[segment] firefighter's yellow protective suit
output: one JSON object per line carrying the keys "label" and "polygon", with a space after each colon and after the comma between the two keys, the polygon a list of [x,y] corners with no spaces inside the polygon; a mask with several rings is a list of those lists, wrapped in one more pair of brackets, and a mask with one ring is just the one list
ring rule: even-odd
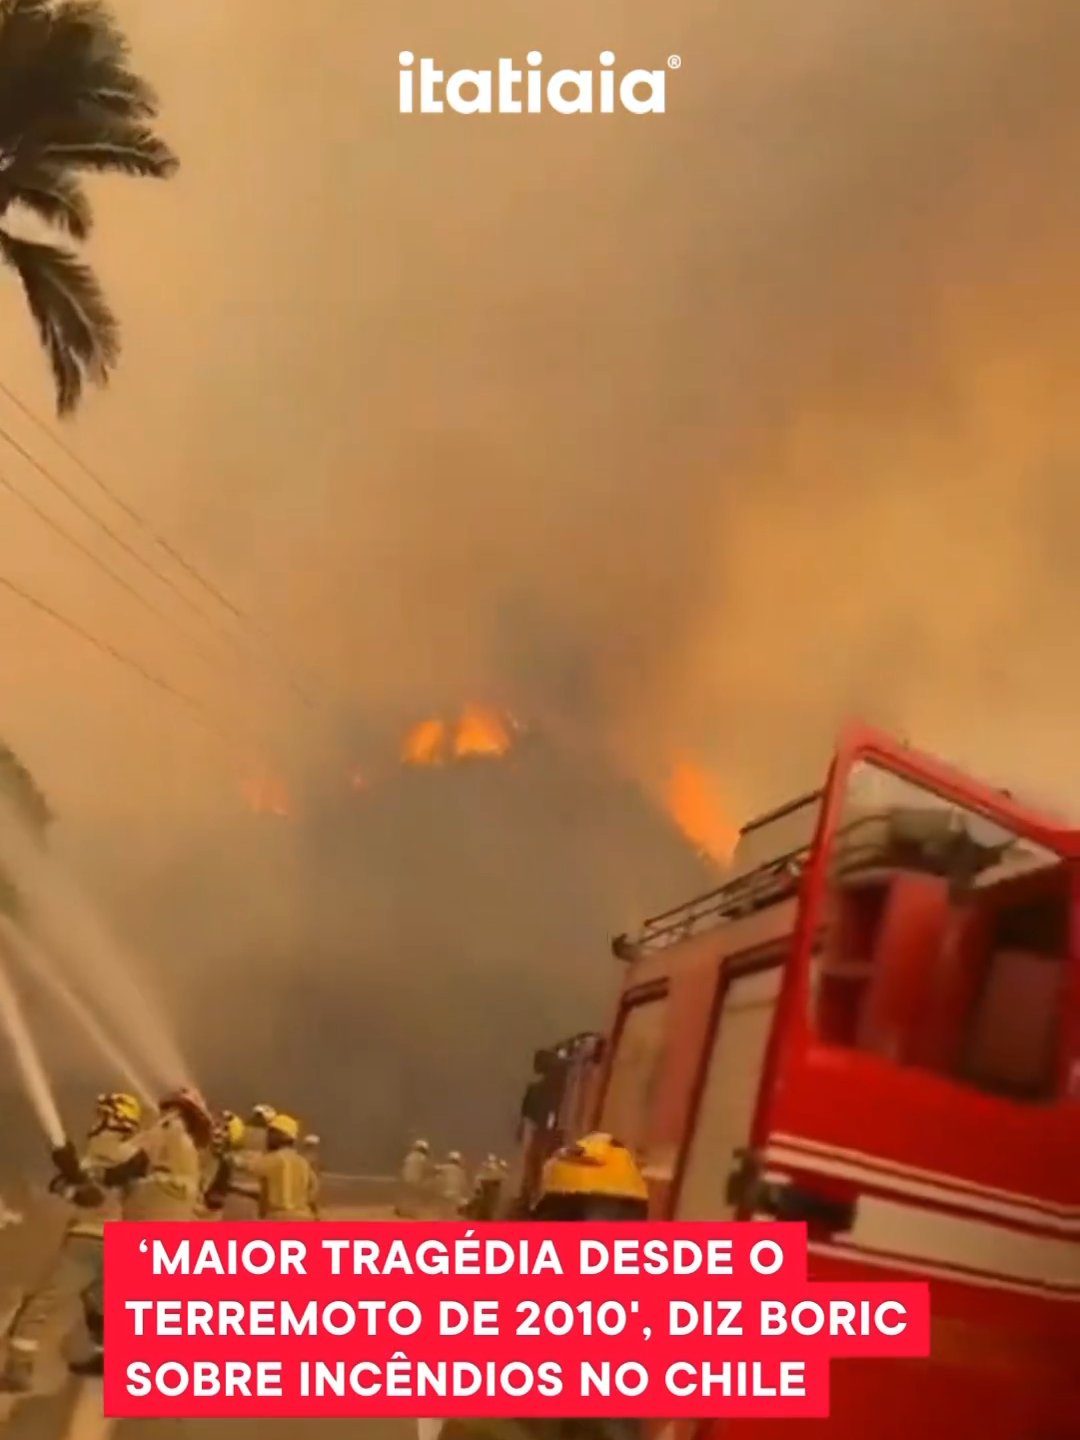
{"label": "firefighter's yellow protective suit", "polygon": [[259,1219],[285,1221],[313,1220],[318,1218],[318,1176],[310,1161],[296,1148],[301,1134],[298,1122],[290,1116],[277,1114],[267,1128],[267,1147],[263,1153],[241,1152],[233,1160],[236,1176],[249,1176],[257,1187],[257,1213]]}

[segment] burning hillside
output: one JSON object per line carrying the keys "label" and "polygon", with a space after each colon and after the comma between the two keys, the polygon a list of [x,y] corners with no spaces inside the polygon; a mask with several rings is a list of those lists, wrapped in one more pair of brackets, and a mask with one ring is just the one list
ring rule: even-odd
{"label": "burning hillside", "polygon": [[440,765],[452,760],[473,757],[499,758],[509,751],[519,730],[517,723],[495,710],[477,706],[466,706],[455,719],[427,718],[414,725],[406,732],[401,745],[401,762],[410,765]]}
{"label": "burning hillside", "polygon": [[[409,725],[401,736],[395,762],[373,767],[372,773],[354,766],[345,774],[344,785],[351,793],[369,792],[373,782],[385,784],[400,767],[432,769],[470,760],[501,760],[519,747],[526,733],[516,718],[493,708],[471,703],[452,716],[428,716]],[[727,811],[716,778],[703,766],[684,758],[669,765],[660,784],[642,783],[643,792],[656,804],[699,856],[717,865],[729,862],[739,830]],[[295,814],[286,784],[264,767],[242,785],[246,806],[252,813],[282,817]]]}
{"label": "burning hillside", "polygon": [[[366,1153],[342,1156],[341,1164],[394,1162],[401,1136],[419,1127],[437,1142],[486,1147],[510,1123],[531,1049],[558,1034],[604,1024],[618,978],[609,939],[656,911],[716,884],[715,864],[706,853],[722,854],[726,836],[718,800],[704,773],[684,762],[667,794],[659,781],[654,791],[614,766],[490,710],[471,706],[407,725],[381,752],[327,773],[322,787],[294,795],[287,846],[251,839],[218,858],[212,878],[200,877],[201,905],[187,947],[214,976],[227,975],[236,993],[222,998],[219,1054],[235,1055],[236,1074],[216,1081],[222,1090],[275,1088],[282,1065],[291,1066],[297,1108],[315,1115],[326,1134],[342,1127]],[[200,1032],[213,1047],[217,1019],[199,1015]],[[281,800],[284,788],[258,791],[263,807]],[[328,1094],[342,1095],[340,1114],[326,1113]],[[246,1015],[242,1043],[236,1045],[235,1014]],[[321,1060],[314,1068],[299,1063],[314,1048]]]}

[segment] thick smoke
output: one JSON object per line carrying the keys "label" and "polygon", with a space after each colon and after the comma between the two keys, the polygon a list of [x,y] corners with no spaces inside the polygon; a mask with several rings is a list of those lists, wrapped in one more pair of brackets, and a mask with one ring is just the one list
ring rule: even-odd
{"label": "thick smoke", "polygon": [[[203,665],[14,516],[11,561],[90,622],[166,669],[293,777],[319,820],[249,836],[233,827],[239,759],[149,690],[13,613],[6,729],[53,793],[70,843],[173,973],[168,982],[186,1018],[206,1014],[206,974],[233,979],[217,1045],[268,1056],[289,1012],[289,958],[310,943],[357,957],[349,991],[372,1029],[401,1026],[400,1087],[445,1086],[451,1059],[435,1043],[394,1001],[406,980],[386,936],[476,936],[484,925],[512,933],[462,885],[415,921],[408,842],[346,841],[320,795],[406,717],[480,697],[511,706],[586,761],[652,783],[675,753],[699,754],[718,772],[737,813],[777,799],[821,769],[835,724],[858,711],[1022,788],[1080,803],[1071,750],[1071,635],[1080,522],[1075,493],[1080,14],[1073,0],[915,0],[904,6],[784,0],[493,7],[478,1],[376,9],[341,0],[300,7],[277,0],[125,0],[139,60],[160,85],[184,172],[171,187],[102,186],[99,263],[127,323],[127,362],[111,396],[90,403],[76,443],[277,635],[318,686],[317,710],[296,703],[265,668]],[[396,54],[406,48],[466,67],[541,48],[550,67],[589,65],[608,47],[627,68],[681,56],[663,117],[399,117]],[[516,963],[561,1019],[587,998],[576,953],[542,970],[540,941]],[[5,375],[40,402],[42,367],[9,294]],[[479,944],[479,971],[448,955],[464,1010],[479,1011],[509,962]],[[615,829],[612,865],[638,877],[665,843],[643,821]],[[516,1040],[500,1010],[498,1047],[463,1029],[461,1076],[505,1067]],[[558,840],[520,859],[559,915],[563,879]],[[453,821],[505,853],[505,825],[479,790]],[[325,879],[328,850],[353,859],[353,909]],[[580,935],[606,925],[619,877],[585,908]]]}

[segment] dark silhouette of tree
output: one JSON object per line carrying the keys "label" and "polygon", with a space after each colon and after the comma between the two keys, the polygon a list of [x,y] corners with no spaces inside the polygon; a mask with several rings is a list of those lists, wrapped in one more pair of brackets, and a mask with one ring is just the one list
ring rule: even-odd
{"label": "dark silhouette of tree", "polygon": [[152,126],[159,110],[156,93],[131,68],[127,38],[102,0],[0,0],[0,221],[0,256],[17,272],[54,377],[58,414],[67,415],[78,406],[86,381],[105,385],[120,353],[119,324],[91,268],[70,248],[13,234],[8,222],[19,209],[79,243],[90,235],[94,216],[80,177],[89,172],[117,172],[144,178],[167,178],[177,171],[178,160]]}

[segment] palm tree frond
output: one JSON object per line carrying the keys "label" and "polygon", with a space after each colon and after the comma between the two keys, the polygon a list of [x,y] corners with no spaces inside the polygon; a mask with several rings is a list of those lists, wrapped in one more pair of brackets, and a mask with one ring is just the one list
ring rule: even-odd
{"label": "palm tree frond", "polygon": [[104,110],[108,114],[134,120],[154,118],[159,112],[160,102],[156,91],[142,78],[122,69],[103,65],[86,68],[83,77],[83,104]]}
{"label": "palm tree frond", "polygon": [[103,0],[0,0],[0,73],[5,77],[0,92],[0,149],[12,151],[27,134],[42,124],[71,122],[75,109],[117,115],[133,120],[153,118],[158,112],[158,99],[153,89],[130,69],[128,42]]}
{"label": "palm tree frond", "polygon": [[54,376],[58,414],[67,415],[76,408],[87,380],[99,385],[105,384],[120,355],[119,325],[91,269],[69,251],[54,246],[16,237],[0,228],[0,255],[18,274]]}
{"label": "palm tree frond", "polygon": [[[102,116],[97,125],[59,127],[26,152],[35,162],[71,170],[124,173],[141,178],[168,179],[179,169],[179,162],[174,152],[150,127]],[[20,165],[20,158],[15,158],[11,180],[17,184],[16,176]]]}
{"label": "palm tree frond", "polygon": [[[88,238],[93,226],[93,214],[89,200],[76,177],[59,169],[39,167],[21,181],[11,196],[12,201],[30,211],[46,223],[80,241]],[[0,198],[4,192],[4,186],[0,182]]]}
{"label": "palm tree frond", "polygon": [[38,52],[47,37],[52,20],[50,0],[0,0],[0,69],[16,71]]}

